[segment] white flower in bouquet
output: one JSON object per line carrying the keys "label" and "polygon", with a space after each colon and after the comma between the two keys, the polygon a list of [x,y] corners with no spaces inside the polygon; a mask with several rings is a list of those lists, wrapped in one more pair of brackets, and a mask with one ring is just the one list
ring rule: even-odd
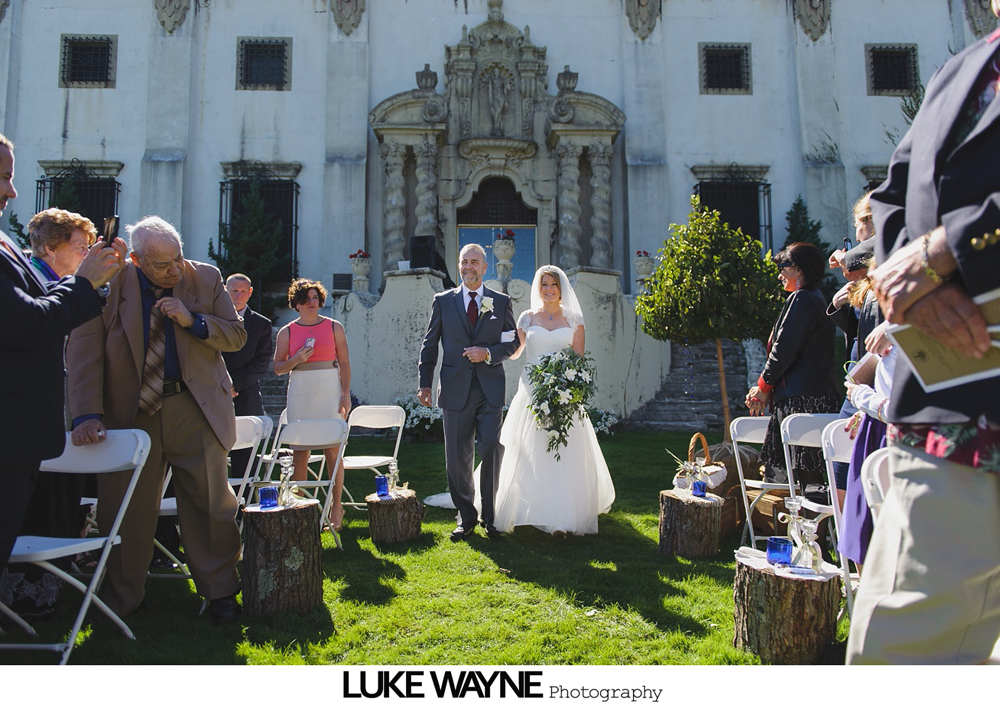
{"label": "white flower in bouquet", "polygon": [[591,381],[591,377],[589,373],[585,370],[581,370],[580,375],[581,379],[586,383],[588,383]]}
{"label": "white flower in bouquet", "polygon": [[561,390],[557,393],[559,394],[559,399],[562,404],[569,404],[572,400],[572,396],[567,390]]}
{"label": "white flower in bouquet", "polygon": [[539,411],[542,415],[546,415],[546,416],[550,414],[550,408],[547,402],[542,402],[539,407]]}
{"label": "white flower in bouquet", "polygon": [[578,374],[574,368],[570,368],[565,371],[565,376],[567,380],[571,381],[575,380]]}

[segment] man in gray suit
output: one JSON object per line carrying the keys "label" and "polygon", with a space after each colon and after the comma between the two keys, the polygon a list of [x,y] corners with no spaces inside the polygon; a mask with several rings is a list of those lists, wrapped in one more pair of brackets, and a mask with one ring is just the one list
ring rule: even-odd
{"label": "man in gray suit", "polygon": [[[463,285],[435,296],[431,316],[420,354],[418,399],[424,406],[432,406],[431,386],[440,344],[443,349],[438,404],[442,409],[446,451],[446,469],[451,497],[459,512],[458,525],[451,535],[451,541],[467,540],[473,533],[480,518],[489,539],[499,534],[494,525],[494,504],[503,449],[499,441],[505,392],[505,377],[502,363],[514,353],[518,345],[510,299],[504,294],[485,288],[482,281],[487,268],[485,250],[476,243],[461,248],[459,270]],[[478,443],[478,449],[482,462],[480,481],[482,500],[481,516],[477,516],[473,475],[474,443]]]}

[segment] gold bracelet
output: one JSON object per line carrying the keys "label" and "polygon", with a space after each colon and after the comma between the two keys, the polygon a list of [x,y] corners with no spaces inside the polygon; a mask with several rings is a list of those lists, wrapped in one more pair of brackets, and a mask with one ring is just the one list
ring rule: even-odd
{"label": "gold bracelet", "polygon": [[921,266],[925,274],[936,284],[943,284],[947,279],[942,277],[930,266],[929,259],[929,243],[931,233],[926,233],[922,238],[922,247]]}

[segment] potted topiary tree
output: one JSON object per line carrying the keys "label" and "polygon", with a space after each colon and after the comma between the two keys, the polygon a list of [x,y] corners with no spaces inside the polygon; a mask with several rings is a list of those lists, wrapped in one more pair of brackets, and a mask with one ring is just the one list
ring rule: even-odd
{"label": "potted topiary tree", "polygon": [[642,319],[642,329],[654,339],[686,344],[697,344],[715,340],[725,425],[725,442],[730,443],[730,414],[722,355],[722,339],[762,338],[766,336],[780,310],[782,299],[776,277],[777,271],[768,253],[762,257],[760,242],[721,221],[719,212],[703,208],[695,195],[691,201],[691,212],[685,225],[671,224],[672,236],[665,241],[659,255],[659,264],[646,283],[646,289],[636,300],[636,312]]}

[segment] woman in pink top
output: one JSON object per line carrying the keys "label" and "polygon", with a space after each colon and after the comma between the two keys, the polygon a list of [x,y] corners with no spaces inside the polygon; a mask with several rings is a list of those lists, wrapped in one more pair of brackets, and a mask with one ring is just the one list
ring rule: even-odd
{"label": "woman in pink top", "polygon": [[[281,328],[277,336],[273,369],[277,375],[290,374],[286,407],[288,421],[309,420],[346,419],[351,410],[350,387],[351,376],[348,347],[344,329],[340,322],[320,315],[319,309],[325,303],[327,292],[321,283],[306,279],[293,280],[288,292],[289,307],[298,311],[299,319]],[[330,522],[335,532],[340,530],[344,512],[341,497],[344,479],[342,467],[337,466]],[[308,448],[293,451],[294,482],[307,479]],[[339,445],[323,449],[328,467],[334,468],[339,452]]]}

